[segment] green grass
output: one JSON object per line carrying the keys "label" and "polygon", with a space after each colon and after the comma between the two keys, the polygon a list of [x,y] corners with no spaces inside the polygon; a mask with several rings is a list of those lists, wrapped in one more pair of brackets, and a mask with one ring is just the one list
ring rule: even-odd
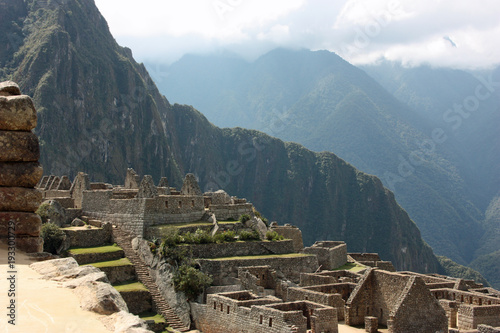
{"label": "green grass", "polygon": [[366,266],[361,265],[354,263],[347,263],[333,270],[346,270],[354,272],[357,272],[367,268]]}
{"label": "green grass", "polygon": [[99,253],[107,253],[114,252],[122,250],[119,246],[115,245],[109,245],[105,246],[94,247],[84,248],[77,248],[69,249],[70,254],[78,254]]}
{"label": "green grass", "polygon": [[153,320],[156,322],[154,323],[159,323],[166,322],[166,320],[159,314],[152,312],[143,312],[138,315],[141,319],[146,320]]}
{"label": "green grass", "polygon": [[240,223],[239,221],[217,221],[218,224],[235,224]]}
{"label": "green grass", "polygon": [[132,263],[126,258],[123,258],[116,260],[99,262],[87,264],[87,265],[91,265],[98,268],[103,267],[108,267],[123,266],[132,265]]}
{"label": "green grass", "polygon": [[135,281],[136,282],[131,282],[115,285],[112,286],[119,292],[142,291],[140,290],[148,291],[148,290],[141,282]]}
{"label": "green grass", "polygon": [[265,255],[249,256],[245,256],[225,257],[221,258],[205,259],[207,260],[211,260],[215,261],[222,260],[240,260],[257,259],[278,258],[291,258],[304,257],[313,256],[311,255],[299,253],[290,253],[288,254],[277,254]]}

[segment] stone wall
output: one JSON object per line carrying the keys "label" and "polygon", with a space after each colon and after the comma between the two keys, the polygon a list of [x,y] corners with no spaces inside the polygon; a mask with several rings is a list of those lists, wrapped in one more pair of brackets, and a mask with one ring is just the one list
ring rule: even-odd
{"label": "stone wall", "polygon": [[309,288],[303,288],[291,287],[287,289],[287,301],[300,301],[304,300],[314,302],[320,304],[326,305],[335,308],[337,312],[337,316],[338,320],[344,320],[344,310],[345,302],[342,297],[339,293],[324,291],[316,290]]}
{"label": "stone wall", "polygon": [[475,329],[480,324],[489,325],[495,327],[500,326],[500,305],[492,305],[478,306],[463,304],[461,304],[458,309],[458,317],[457,324],[459,330],[468,330]]}
{"label": "stone wall", "polygon": [[293,244],[291,240],[275,241],[276,242],[264,241],[233,242],[220,244],[203,244],[185,245],[192,253],[195,258],[220,258],[238,256],[260,255],[277,254],[285,254],[293,252]]}
{"label": "stone wall", "polygon": [[253,205],[250,203],[241,203],[243,204],[225,205],[217,205],[211,204],[208,209],[213,213],[214,213],[218,221],[231,220],[238,220],[240,216],[244,214],[251,215],[253,214]]}
{"label": "stone wall", "polygon": [[313,254],[318,256],[318,261],[322,269],[327,270],[332,270],[337,268],[343,265],[347,262],[347,246],[345,242],[325,241],[317,241],[313,246],[305,248],[302,252],[309,254]]}
{"label": "stone wall", "polygon": [[325,284],[332,284],[340,282],[347,282],[345,283],[354,282],[358,282],[361,277],[361,274],[355,273],[345,270],[340,270],[336,271],[325,271],[317,273],[302,273],[300,277],[300,286],[304,287],[307,286],[313,286]]}
{"label": "stone wall", "polygon": [[440,289],[432,289],[431,292],[436,299],[445,299],[455,301],[462,303],[473,305],[489,305],[500,304],[500,299],[496,297],[489,296],[476,293],[447,288],[442,288]]}
{"label": "stone wall", "polygon": [[42,194],[35,187],[43,175],[43,170],[38,161],[40,155],[38,137],[31,131],[37,126],[37,115],[31,97],[21,94],[18,84],[9,81],[0,83],[0,239],[11,247],[27,252],[41,252],[43,248],[43,240],[39,237],[42,222],[39,216],[34,213],[42,201]]}
{"label": "stone wall", "polygon": [[304,248],[302,234],[301,230],[299,228],[292,226],[279,226],[275,225],[271,227],[271,230],[275,231],[280,235],[281,235],[286,239],[291,239],[293,242],[294,248],[294,252],[299,252],[303,250]]}
{"label": "stone wall", "polygon": [[75,248],[100,246],[104,243],[112,243],[112,225],[109,223],[105,223],[102,228],[83,229],[81,228],[62,228],[66,235],[69,239],[68,243],[69,247]]}
{"label": "stone wall", "polygon": [[430,292],[425,283],[420,277],[387,272],[379,270],[368,269],[354,290],[346,303],[345,319],[347,325],[363,325],[365,316],[372,316],[377,317],[380,324],[388,326],[389,332],[420,332],[424,333],[431,332],[446,332],[448,325],[448,321],[444,310]]}
{"label": "stone wall", "polygon": [[351,258],[357,261],[380,261],[381,259],[377,253],[348,253]]}
{"label": "stone wall", "polygon": [[[195,305],[194,318],[199,329],[206,333],[218,332],[247,332],[266,333],[299,332],[304,333],[309,329],[314,333],[323,332],[328,333],[338,333],[336,311],[332,308],[309,302],[280,303],[280,300],[271,297],[263,298],[254,297],[249,299],[244,295],[248,292],[241,292],[237,293],[227,293],[207,296],[207,305]],[[243,300],[237,297],[243,295]]]}
{"label": "stone wall", "polygon": [[139,290],[135,291],[122,292],[120,293],[123,298],[127,304],[129,312],[137,315],[143,312],[152,310],[152,303],[151,294],[146,290]]}
{"label": "stone wall", "polygon": [[233,284],[228,282],[238,277],[238,267],[255,266],[268,265],[273,269],[277,271],[278,275],[282,274],[288,279],[296,283],[300,282],[300,272],[313,272],[317,269],[318,265],[316,256],[304,256],[300,257],[264,257],[257,259],[240,259],[234,260],[198,259],[202,271],[213,276],[213,284],[216,285]]}

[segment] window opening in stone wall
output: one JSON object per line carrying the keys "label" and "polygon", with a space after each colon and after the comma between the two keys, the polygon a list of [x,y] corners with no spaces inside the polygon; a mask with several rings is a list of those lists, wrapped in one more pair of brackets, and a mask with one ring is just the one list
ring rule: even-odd
{"label": "window opening in stone wall", "polygon": [[220,311],[223,312],[223,304],[221,304],[220,307]]}
{"label": "window opening in stone wall", "polygon": [[182,201],[179,201],[178,206],[178,208],[182,208]]}
{"label": "window opening in stone wall", "polygon": [[262,324],[263,322],[263,317],[264,316],[260,315],[260,319],[259,324]]}
{"label": "window opening in stone wall", "polygon": [[381,307],[380,312],[380,319],[382,322],[383,316],[383,310]]}
{"label": "window opening in stone wall", "polygon": [[165,202],[165,206],[168,210],[168,205],[169,207],[168,202],[168,201]]}
{"label": "window opening in stone wall", "polygon": [[213,307],[215,310],[216,308],[216,302],[214,300]]}
{"label": "window opening in stone wall", "polygon": [[231,313],[230,312],[230,307],[228,304],[227,309],[227,314]]}
{"label": "window opening in stone wall", "polygon": [[193,199],[191,203],[192,207],[196,206],[195,205],[195,201]]}
{"label": "window opening in stone wall", "polygon": [[269,318],[269,327],[272,327],[272,318]]}

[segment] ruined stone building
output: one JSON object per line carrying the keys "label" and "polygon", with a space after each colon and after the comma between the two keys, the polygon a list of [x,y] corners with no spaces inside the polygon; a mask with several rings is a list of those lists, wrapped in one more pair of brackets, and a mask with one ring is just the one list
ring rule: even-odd
{"label": "ruined stone building", "polygon": [[153,182],[152,176],[147,175],[139,182],[140,177],[132,169],[128,169],[124,186],[119,186],[103,183],[93,183],[89,181],[89,176],[79,172],[72,184],[67,177],[47,176],[43,177],[37,187],[43,192],[44,200],[56,200],[65,208],[79,210],[80,214],[112,223],[138,235],[143,236],[148,228],[153,226],[193,222],[200,221],[213,213],[218,220],[237,220],[242,214],[253,214],[253,206],[244,199],[230,197],[225,191],[202,193],[194,175],[188,173],[180,191],[170,187],[166,178],[162,178],[157,187]]}

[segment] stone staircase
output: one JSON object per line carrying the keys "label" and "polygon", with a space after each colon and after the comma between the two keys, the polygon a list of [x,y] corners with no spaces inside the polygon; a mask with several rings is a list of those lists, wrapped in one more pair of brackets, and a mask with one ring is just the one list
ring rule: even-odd
{"label": "stone staircase", "polygon": [[114,241],[123,249],[126,256],[135,267],[137,277],[140,282],[145,285],[150,292],[156,310],[163,315],[169,325],[174,329],[181,332],[186,332],[190,329],[184,325],[177,315],[171,308],[162,296],[154,280],[150,277],[148,268],[132,249],[131,242],[132,237],[124,231],[114,227],[113,232]]}

